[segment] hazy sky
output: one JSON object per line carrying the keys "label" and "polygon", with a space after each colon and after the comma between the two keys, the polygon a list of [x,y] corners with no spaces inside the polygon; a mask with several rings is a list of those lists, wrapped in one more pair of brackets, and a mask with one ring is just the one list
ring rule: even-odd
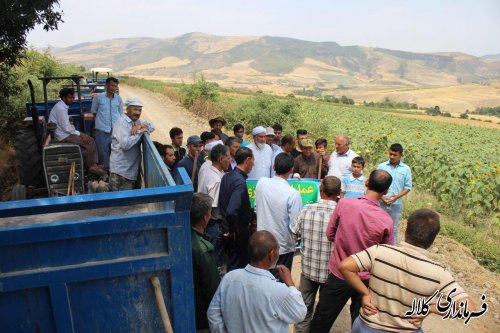
{"label": "hazy sky", "polygon": [[385,1],[327,0],[264,0],[239,1],[235,0],[185,0],[110,0],[106,1],[88,0],[60,0],[60,7],[65,12],[58,31],[45,32],[40,26],[29,34],[29,43],[39,47],[50,45],[60,47],[86,42],[113,38],[140,37],[168,38],[195,31],[221,35],[265,35],[289,37],[313,41],[334,41],[342,45],[355,45],[387,48],[418,52],[459,51],[479,56],[500,53],[500,0],[452,0],[448,1],[412,0]]}

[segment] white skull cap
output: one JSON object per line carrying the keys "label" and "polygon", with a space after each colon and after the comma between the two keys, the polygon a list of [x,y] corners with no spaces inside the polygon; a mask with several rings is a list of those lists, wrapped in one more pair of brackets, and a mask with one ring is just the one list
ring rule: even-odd
{"label": "white skull cap", "polygon": [[137,97],[133,97],[135,98],[130,98],[126,100],[125,104],[127,107],[130,106],[141,106],[142,108],[143,104],[142,101]]}

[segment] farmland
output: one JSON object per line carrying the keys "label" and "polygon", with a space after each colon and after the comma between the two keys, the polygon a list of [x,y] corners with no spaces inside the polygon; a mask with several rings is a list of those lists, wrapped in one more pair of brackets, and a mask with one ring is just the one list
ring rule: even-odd
{"label": "farmland", "polygon": [[[228,121],[228,129],[238,122],[244,123],[247,132],[257,125],[271,125],[275,122],[280,122],[284,127],[284,133],[294,133],[297,128],[306,128],[314,139],[325,136],[331,144],[338,133],[348,133],[352,140],[351,148],[367,160],[366,174],[379,163],[387,160],[387,149],[393,142],[399,142],[405,147],[404,160],[412,169],[415,192],[424,197],[433,199],[423,199],[412,205],[412,209],[426,205],[428,201],[437,201],[438,207],[433,207],[460,220],[460,224],[444,229],[448,234],[460,241],[475,243],[467,244],[482,262],[494,270],[498,270],[497,249],[495,245],[500,236],[498,232],[500,224],[498,218],[500,190],[500,130],[407,118],[374,110],[361,106],[348,106],[289,98],[280,98],[262,93],[240,94],[219,89],[210,99],[208,108],[190,109],[194,112],[204,111],[203,117],[218,113],[224,115]],[[170,97],[177,95],[180,101],[185,97],[181,86],[149,81],[128,79],[128,83],[163,93]],[[203,92],[206,87],[202,87],[199,98],[203,99]],[[406,208],[404,215],[409,214]]]}

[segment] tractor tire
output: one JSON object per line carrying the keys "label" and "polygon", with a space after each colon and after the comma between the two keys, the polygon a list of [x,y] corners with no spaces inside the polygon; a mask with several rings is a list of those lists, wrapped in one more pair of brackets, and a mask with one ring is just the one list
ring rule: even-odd
{"label": "tractor tire", "polygon": [[37,144],[37,139],[32,127],[28,126],[19,130],[16,134],[15,139],[15,146],[18,175],[20,184],[27,186],[32,186],[36,188],[45,187],[45,180],[43,170],[42,156],[39,152]]}
{"label": "tractor tire", "polygon": [[11,199],[12,201],[21,200],[26,200],[28,197],[28,193],[27,188],[25,185],[17,184],[13,187],[11,194]]}

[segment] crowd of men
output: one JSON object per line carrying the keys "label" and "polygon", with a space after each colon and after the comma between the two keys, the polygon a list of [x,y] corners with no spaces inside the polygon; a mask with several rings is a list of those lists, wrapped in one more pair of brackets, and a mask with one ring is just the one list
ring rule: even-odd
{"label": "crowd of men", "polygon": [[[328,155],[328,141],[324,137],[312,141],[305,129],[296,130],[296,135],[284,134],[280,123],[269,127],[257,126],[250,131],[251,139],[246,142],[244,125],[236,124],[230,137],[225,132],[226,120],[220,116],[209,120],[209,131],[187,137],[187,148],[182,147],[184,139],[182,128],[174,127],[169,132],[171,143],[154,143],[169,172],[176,172],[182,168],[191,179],[195,191],[191,208],[191,229],[196,326],[199,331],[224,332],[288,332],[288,324],[295,324],[295,332],[329,332],[340,312],[349,299],[353,332],[421,332],[422,317],[404,317],[415,298],[431,296],[436,290],[447,294],[454,289],[453,302],[469,301],[471,310],[474,306],[468,296],[443,267],[427,258],[426,249],[430,247],[439,231],[439,216],[431,210],[421,208],[410,215],[404,239],[398,244],[398,224],[402,210],[402,198],[412,190],[411,168],[401,161],[404,151],[402,145],[395,143],[389,147],[389,160],[380,163],[366,178],[363,172],[365,160],[350,148],[351,142],[347,134],[339,134],[335,139],[335,150]],[[110,77],[106,83],[106,92],[94,99],[92,111],[96,116],[96,140],[75,130],[64,113],[74,97],[74,90],[61,90],[61,101],[52,109],[51,120],[57,124],[56,138],[64,142],[79,144],[84,152],[85,164],[89,172],[102,176],[108,172],[112,190],[132,189],[136,186],[140,162],[140,141],[143,134],[154,132],[154,126],[140,119],[143,104],[137,97],[126,101],[126,113],[122,112],[122,100],[115,92],[119,81]],[[320,180],[319,197],[316,203],[303,205],[300,193],[287,182],[291,179],[313,178]],[[301,240],[302,265],[299,289],[294,286],[291,273],[298,236]],[[247,179],[256,179],[255,206],[251,207]],[[319,291],[319,304],[314,303]]]}

